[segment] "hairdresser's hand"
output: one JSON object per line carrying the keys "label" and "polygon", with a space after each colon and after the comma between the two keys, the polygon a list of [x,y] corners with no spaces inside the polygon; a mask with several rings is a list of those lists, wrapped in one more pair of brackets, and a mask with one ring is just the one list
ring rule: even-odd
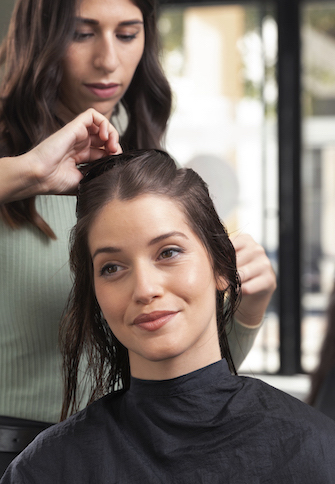
{"label": "hairdresser's hand", "polygon": [[119,144],[119,135],[115,128],[108,122],[107,118],[93,109],[89,109],[80,115],[57,132],[44,141],[33,150],[30,154],[40,161],[37,173],[37,177],[42,193],[67,194],[74,193],[82,176],[77,168],[77,164],[97,159],[107,155],[121,153],[121,148]]}
{"label": "hairdresser's hand", "polygon": [[77,164],[94,160],[110,154],[117,154],[122,152],[119,142],[119,136],[117,131],[109,122],[107,118],[93,109],[89,109],[42,142],[28,153],[15,157],[0,158],[0,166],[2,177],[0,184],[0,203],[9,202],[26,198],[40,194],[70,194],[75,193],[79,182],[83,176],[77,168]]}
{"label": "hairdresser's hand", "polygon": [[236,251],[237,265],[242,284],[242,299],[235,316],[238,321],[247,326],[256,326],[261,323],[265,312],[273,293],[276,288],[276,277],[270,262],[262,246],[256,243],[250,235],[244,234],[240,234],[231,238]]}

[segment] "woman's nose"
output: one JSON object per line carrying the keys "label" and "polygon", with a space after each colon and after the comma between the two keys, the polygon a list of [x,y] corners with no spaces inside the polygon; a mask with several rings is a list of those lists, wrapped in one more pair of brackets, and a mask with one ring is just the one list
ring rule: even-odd
{"label": "woman's nose", "polygon": [[95,53],[94,64],[95,68],[105,71],[107,73],[115,71],[119,64],[119,59],[117,51],[114,40],[111,36],[106,36],[97,44]]}
{"label": "woman's nose", "polygon": [[149,304],[153,299],[161,297],[163,295],[164,291],[162,276],[159,270],[152,265],[148,264],[142,264],[142,265],[134,269],[133,276],[133,298],[134,302],[142,304]]}

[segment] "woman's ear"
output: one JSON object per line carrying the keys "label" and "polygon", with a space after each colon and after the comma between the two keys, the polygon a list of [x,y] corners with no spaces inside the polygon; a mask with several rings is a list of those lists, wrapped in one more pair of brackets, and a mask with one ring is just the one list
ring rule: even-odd
{"label": "woman's ear", "polygon": [[224,276],[220,276],[216,278],[216,289],[220,291],[226,291],[228,284],[226,278]]}

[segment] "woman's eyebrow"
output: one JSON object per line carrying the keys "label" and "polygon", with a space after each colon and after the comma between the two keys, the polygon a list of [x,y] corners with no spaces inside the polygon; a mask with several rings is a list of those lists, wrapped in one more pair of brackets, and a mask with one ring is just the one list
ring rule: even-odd
{"label": "woman's eyebrow", "polygon": [[176,231],[173,231],[168,233],[160,235],[161,236],[156,237],[150,241],[148,245],[150,246],[160,242],[168,238],[177,236],[178,237],[182,237],[186,239],[188,239],[188,238],[184,233]]}
{"label": "woman's eyebrow", "polygon": [[[149,241],[148,246],[156,245],[155,244],[160,242],[171,237],[181,237],[188,240],[187,236],[181,232],[175,231],[160,235]],[[121,252],[122,250],[121,248],[113,246],[105,246],[107,247],[103,247],[96,249],[92,256],[92,261],[98,254],[103,253],[107,253],[112,254]]]}
{"label": "woman's eyebrow", "polygon": [[109,246],[105,247],[103,247],[96,249],[92,256],[92,261],[98,254],[103,253],[107,253],[112,254],[121,252],[121,249],[117,247]]}

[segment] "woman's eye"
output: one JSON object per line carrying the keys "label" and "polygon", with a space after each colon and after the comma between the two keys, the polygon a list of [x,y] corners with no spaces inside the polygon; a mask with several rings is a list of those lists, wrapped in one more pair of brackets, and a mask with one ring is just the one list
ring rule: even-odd
{"label": "woman's eye", "polygon": [[159,258],[162,259],[169,259],[174,257],[180,253],[181,251],[178,249],[174,249],[171,248],[167,249],[162,252],[161,253]]}
{"label": "woman's eye", "polygon": [[122,268],[122,267],[116,264],[110,264],[103,266],[100,272],[100,273],[103,277],[104,275],[106,276],[115,274],[123,269]]}

